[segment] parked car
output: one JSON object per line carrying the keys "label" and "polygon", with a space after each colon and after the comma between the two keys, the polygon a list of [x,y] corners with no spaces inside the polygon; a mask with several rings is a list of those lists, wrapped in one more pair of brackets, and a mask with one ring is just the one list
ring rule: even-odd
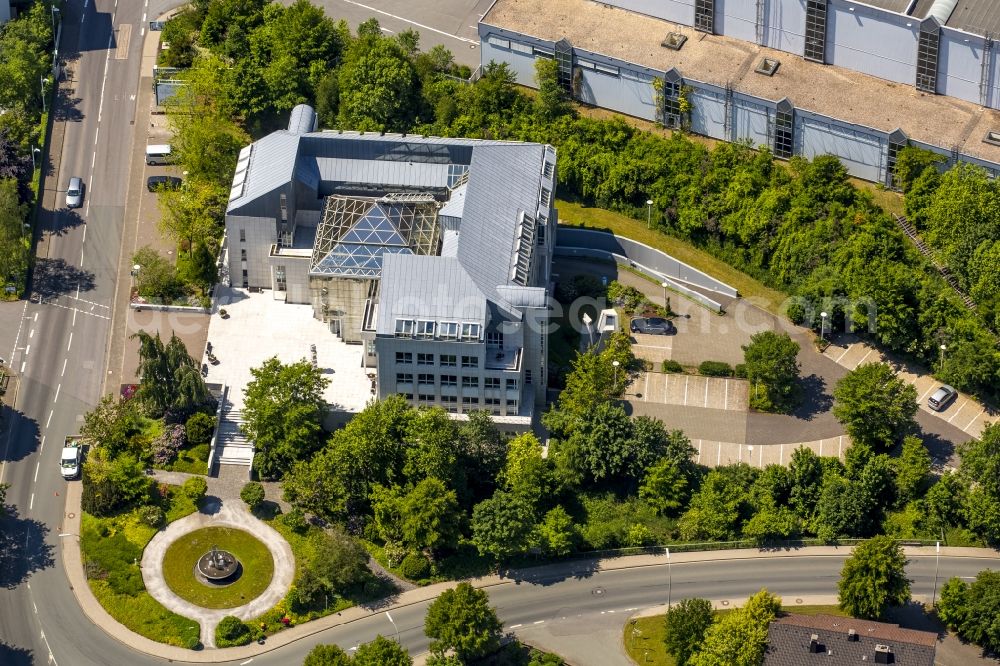
{"label": "parked car", "polygon": [[658,335],[667,335],[676,333],[676,329],[672,322],[664,318],[656,317],[651,318],[635,318],[630,321],[630,329],[632,333],[638,333]]}
{"label": "parked car", "polygon": [[174,190],[179,189],[183,181],[178,177],[162,175],[156,175],[147,177],[147,191],[154,192],[161,189],[166,190]]}
{"label": "parked car", "polygon": [[943,411],[957,395],[957,391],[952,387],[947,385],[943,385],[936,390],[928,399],[927,404],[929,408],[935,411]]}
{"label": "parked car", "polygon": [[82,442],[80,438],[75,436],[66,436],[60,460],[60,469],[62,477],[67,480],[71,480],[79,477],[82,448]]}
{"label": "parked car", "polygon": [[84,190],[82,179],[78,177],[71,177],[69,183],[66,193],[66,206],[71,209],[81,207],[83,202]]}

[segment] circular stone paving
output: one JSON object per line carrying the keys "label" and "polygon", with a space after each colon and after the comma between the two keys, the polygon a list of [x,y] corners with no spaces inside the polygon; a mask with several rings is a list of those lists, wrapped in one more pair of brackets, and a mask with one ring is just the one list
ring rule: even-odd
{"label": "circular stone paving", "polygon": [[[266,545],[248,532],[230,527],[215,526],[198,529],[181,536],[167,547],[162,566],[164,580],[171,591],[183,599],[203,608],[232,608],[242,606],[262,594],[271,582],[274,572],[274,563],[271,553]],[[220,581],[211,581],[199,574],[198,564],[207,553],[211,553],[214,548],[231,554],[239,565],[231,575]]]}

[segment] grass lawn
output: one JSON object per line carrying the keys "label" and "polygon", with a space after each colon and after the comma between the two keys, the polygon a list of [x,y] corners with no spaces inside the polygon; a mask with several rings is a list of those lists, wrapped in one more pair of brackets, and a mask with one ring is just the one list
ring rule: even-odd
{"label": "grass lawn", "polygon": [[[623,644],[629,657],[637,664],[647,664],[653,666],[676,666],[676,661],[666,650],[664,643],[665,631],[664,615],[637,618],[634,623],[630,620],[624,627]],[[811,615],[824,614],[847,617],[847,614],[840,610],[838,606],[804,605],[782,606],[782,611],[803,615]],[[727,609],[716,611],[717,617],[732,611]]]}
{"label": "grass lawn", "polygon": [[[224,527],[208,527],[190,533],[182,537],[169,546],[165,554],[163,566],[164,577],[170,589],[185,600],[206,608],[231,608],[243,605],[260,595],[268,586],[273,576],[274,562],[270,552],[262,542],[246,531]],[[194,569],[200,557],[211,550],[212,546],[231,552],[242,563],[243,571],[239,579],[227,586],[215,586],[202,583],[195,576]]]}
{"label": "grass lawn", "polygon": [[[180,647],[193,648],[198,645],[200,632],[197,623],[190,619],[169,611],[143,589],[134,594],[122,594],[113,589],[106,579],[98,577],[88,578],[88,583],[96,598],[114,619],[131,630],[149,639]],[[121,533],[141,551],[158,531],[140,521],[136,510],[113,516],[101,518],[82,513],[81,538],[81,548],[86,562],[88,552],[95,552],[98,545],[95,540]],[[168,523],[195,512],[198,507],[176,487],[170,487],[168,497],[163,506]]]}
{"label": "grass lawn", "polygon": [[208,471],[207,466],[209,451],[209,444],[199,444],[201,445],[190,446],[180,450],[176,459],[164,468],[169,471],[180,472],[192,474],[207,475]]}
{"label": "grass lawn", "polygon": [[770,288],[721,260],[685,241],[647,228],[645,223],[611,211],[562,200],[557,200],[561,225],[610,231],[654,247],[737,289],[741,296],[752,300],[758,305],[773,313],[780,314],[780,306],[787,297],[784,293]]}

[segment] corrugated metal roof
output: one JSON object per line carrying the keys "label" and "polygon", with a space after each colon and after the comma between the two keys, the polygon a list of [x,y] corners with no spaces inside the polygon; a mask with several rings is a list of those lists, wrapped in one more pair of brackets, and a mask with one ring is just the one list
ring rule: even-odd
{"label": "corrugated metal roof", "polygon": [[284,130],[279,130],[254,143],[247,167],[243,176],[242,193],[228,204],[227,213],[234,212],[291,181],[296,170],[299,141],[299,136],[291,134]]}
{"label": "corrugated metal roof", "polygon": [[959,0],[958,4],[952,13],[947,23],[949,27],[980,35],[990,35],[994,38],[1000,38],[1000,8],[996,0]]}
{"label": "corrugated metal roof", "polygon": [[464,184],[454,189],[451,193],[448,201],[442,207],[439,212],[439,216],[447,216],[460,218],[463,216],[467,184]]}
{"label": "corrugated metal roof", "polygon": [[356,183],[377,183],[385,186],[386,191],[400,186],[408,187],[446,188],[448,183],[449,164],[431,164],[412,161],[386,161],[302,156],[298,163],[312,163],[317,166],[320,181]]}
{"label": "corrugated metal roof", "polygon": [[461,321],[486,323],[487,299],[456,258],[439,256],[395,254],[384,256],[380,289],[378,320],[376,328],[377,334],[392,335],[395,330],[395,320],[403,318],[418,318],[442,321]]}

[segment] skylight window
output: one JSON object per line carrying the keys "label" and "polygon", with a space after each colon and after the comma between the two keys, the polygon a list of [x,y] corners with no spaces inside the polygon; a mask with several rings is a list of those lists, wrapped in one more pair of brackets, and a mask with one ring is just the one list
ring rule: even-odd
{"label": "skylight window", "polygon": [[415,322],[411,319],[397,319],[395,327],[395,337],[412,337],[414,332]]}

